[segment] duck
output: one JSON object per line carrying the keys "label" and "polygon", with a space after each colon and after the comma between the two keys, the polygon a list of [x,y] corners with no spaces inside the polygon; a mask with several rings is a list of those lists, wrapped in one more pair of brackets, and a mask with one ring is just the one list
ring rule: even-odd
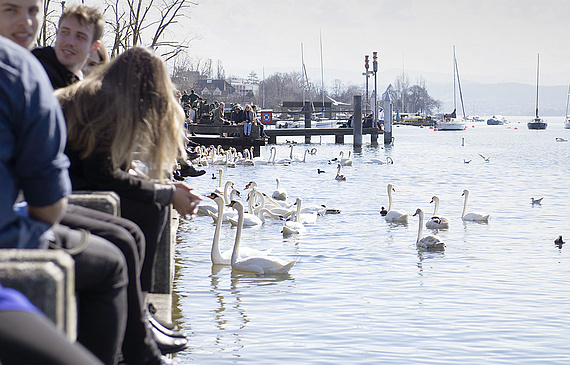
{"label": "duck", "polygon": [[467,207],[467,203],[469,194],[469,190],[468,189],[464,189],[462,195],[463,197],[464,195],[464,205],[462,215],[462,220],[467,221],[487,222],[489,218],[490,214],[472,213],[466,213]]}
{"label": "duck", "polygon": [[393,209],[392,191],[395,191],[394,186],[391,182],[387,185],[387,189],[389,200],[389,204],[388,211],[385,216],[385,220],[388,222],[398,223],[402,223],[407,224],[409,216],[407,212],[403,210],[397,210]]}
{"label": "duck", "polygon": [[434,211],[433,215],[426,223],[426,227],[432,229],[448,229],[449,227],[449,220],[446,218],[438,215],[439,203],[439,199],[438,197],[434,195],[431,200],[430,203],[434,203]]}
{"label": "duck", "polygon": [[381,216],[386,216],[386,215],[388,212],[383,205],[382,207],[381,205],[381,209],[380,212]]}
{"label": "duck", "polygon": [[[222,223],[222,219],[216,219],[216,227],[212,244],[211,253],[211,260],[213,265],[230,265],[233,249],[222,252],[219,247],[219,241]],[[244,248],[240,252],[241,257],[244,258],[254,256],[265,256],[270,255],[271,249],[261,251],[251,248]],[[218,206],[218,211],[223,212],[224,208],[224,198],[215,192],[208,195],[207,196],[215,201]]]}
{"label": "duck", "polygon": [[293,234],[301,234],[306,231],[306,227],[300,222],[302,199],[298,197],[295,203],[297,206],[295,220],[290,220],[286,221],[284,225],[282,231],[284,237],[289,236]]}
{"label": "duck", "polygon": [[347,179],[346,175],[342,174],[341,173],[341,169],[342,165],[339,163],[337,167],[337,173],[335,177],[335,180],[339,181],[343,181],[347,180]]}
{"label": "duck", "polygon": [[327,172],[323,170],[322,170],[319,168],[318,167],[317,172],[319,174]]}
{"label": "duck", "polygon": [[418,234],[416,242],[416,247],[421,250],[440,251],[445,249],[445,244],[438,236],[434,235],[429,235],[425,237],[422,237],[423,224],[424,218],[424,213],[419,207],[413,215],[414,216],[419,216],[419,223]]}
{"label": "duck", "polygon": [[283,188],[281,187],[280,180],[281,179],[277,178],[276,179],[277,186],[275,191],[273,192],[272,197],[273,199],[285,201],[288,197],[287,191]]}
{"label": "duck", "polygon": [[243,227],[243,220],[244,208],[242,203],[238,201],[232,201],[229,205],[238,211],[238,222],[236,232],[235,240],[230,263],[233,270],[244,272],[254,273],[264,275],[274,275],[287,274],[298,260],[298,258],[288,262],[273,256],[266,255],[252,256],[245,258],[241,256],[241,239]]}
{"label": "duck", "polygon": [[559,237],[554,241],[555,245],[556,245],[560,248],[562,248],[562,245],[566,242],[564,242],[562,237],[560,234]]}
{"label": "duck", "polygon": [[539,198],[540,199],[536,199],[532,197],[531,198],[531,204],[534,205],[541,205],[541,203],[543,199],[543,197]]}

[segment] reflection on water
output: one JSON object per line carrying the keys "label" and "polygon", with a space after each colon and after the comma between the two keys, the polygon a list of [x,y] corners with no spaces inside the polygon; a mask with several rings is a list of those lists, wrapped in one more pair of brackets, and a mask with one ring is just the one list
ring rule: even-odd
{"label": "reflection on water", "polygon": [[[177,322],[191,333],[191,347],[177,357],[184,363],[230,364],[238,361],[265,364],[301,363],[306,364],[342,363],[437,364],[479,363],[508,364],[570,364],[569,324],[570,320],[570,251],[553,243],[558,235],[569,236],[567,218],[570,205],[567,188],[570,177],[570,143],[556,143],[555,137],[570,137],[570,131],[551,121],[546,131],[528,131],[526,125],[480,126],[461,132],[435,132],[426,128],[394,127],[395,145],[389,148],[363,146],[361,153],[353,154],[353,167],[342,167],[347,181],[335,181],[336,165],[327,162],[352,146],[333,144],[333,138],[315,146],[318,154],[308,156],[306,164],[224,168],[224,180],[229,179],[239,186],[256,179],[260,190],[271,193],[278,177],[293,201],[298,195],[307,204],[322,204],[342,210],[340,214],[322,216],[300,236],[283,239],[280,224],[270,221],[258,230],[243,229],[244,242],[256,249],[274,248],[272,254],[285,259],[301,258],[286,277],[269,277],[233,272],[229,266],[212,265],[209,257],[214,230],[210,217],[199,217],[180,224],[176,274]],[[391,182],[397,186],[394,206],[412,212],[419,208],[431,212],[430,198],[437,194],[441,200],[440,214],[451,220],[449,229],[436,232],[446,243],[445,252],[420,252],[415,247],[418,225],[414,218],[406,225],[387,223],[379,213],[381,205],[387,207],[386,185]],[[471,190],[469,207],[492,214],[487,224],[461,220],[464,188]],[[188,181],[201,193],[209,193],[219,181],[194,177]],[[224,224],[219,241],[223,250],[231,248],[236,230]],[[395,160],[393,165],[364,164],[371,158],[382,159],[389,155]],[[277,145],[277,159],[287,156],[291,149],[285,145]],[[530,197],[545,197],[541,206],[532,205]],[[295,153],[300,153],[306,145],[294,145]],[[488,164],[477,154],[492,156]],[[217,172],[218,166],[208,166],[208,172]],[[270,151],[262,148],[262,158]]]}

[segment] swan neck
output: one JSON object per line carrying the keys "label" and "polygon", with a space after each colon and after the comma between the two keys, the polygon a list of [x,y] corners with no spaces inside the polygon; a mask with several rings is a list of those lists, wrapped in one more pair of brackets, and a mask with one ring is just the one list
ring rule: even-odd
{"label": "swan neck", "polygon": [[216,225],[214,237],[211,252],[211,256],[212,262],[216,262],[216,259],[221,259],[221,252],[219,246],[219,241],[221,230],[223,218],[224,206],[222,199],[215,199],[218,206],[218,215],[216,221]]}
{"label": "swan neck", "polygon": [[238,203],[235,207],[238,213],[238,221],[234,245],[231,258],[231,264],[236,263],[239,257],[239,248],[241,241],[241,237],[243,228],[244,216],[243,205],[240,204],[242,203]]}
{"label": "swan neck", "polygon": [[392,193],[392,189],[390,186],[388,189],[388,196],[389,200],[388,211],[391,211],[393,207]]}
{"label": "swan neck", "polygon": [[296,222],[300,222],[301,208],[301,199],[297,199],[297,203],[296,218]]}
{"label": "swan neck", "polygon": [[464,194],[464,204],[463,208],[462,217],[465,216],[467,207],[468,194]]}
{"label": "swan neck", "polygon": [[418,232],[417,241],[415,242],[419,242],[422,238],[422,232],[424,217],[423,211],[422,210],[419,214],[419,223]]}

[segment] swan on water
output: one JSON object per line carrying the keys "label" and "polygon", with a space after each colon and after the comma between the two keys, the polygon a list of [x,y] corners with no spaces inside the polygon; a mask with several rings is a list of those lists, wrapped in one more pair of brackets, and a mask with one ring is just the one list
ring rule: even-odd
{"label": "swan on water", "polygon": [[353,165],[353,161],[351,158],[351,151],[349,151],[348,156],[346,159],[344,156],[344,152],[342,151],[340,151],[340,157],[339,161],[341,165],[346,166],[351,166]]}
{"label": "swan on water", "polygon": [[286,221],[282,231],[283,236],[288,236],[294,234],[303,234],[306,230],[305,226],[300,222],[302,200],[301,198],[297,198],[295,203],[297,206],[295,220],[290,220]]}
{"label": "swan on water", "polygon": [[[213,264],[227,265],[231,265],[231,257],[234,249],[232,249],[222,252],[219,247],[219,241],[222,224],[222,219],[216,219],[216,226],[211,251],[211,260]],[[240,250],[240,257],[243,258],[254,256],[267,256],[272,250],[270,249],[262,251],[245,247]],[[218,211],[223,212],[224,208],[224,199],[218,194],[212,193],[206,196],[215,201],[218,207]]]}
{"label": "swan on water", "polygon": [[416,244],[416,248],[423,250],[444,250],[445,246],[444,242],[436,235],[429,235],[425,237],[422,237],[423,224],[424,218],[424,213],[419,207],[413,215],[414,216],[419,215],[419,223],[418,234]]}
{"label": "swan on water", "polygon": [[466,213],[467,209],[467,203],[469,194],[469,190],[465,189],[464,188],[462,196],[464,196],[464,205],[462,215],[462,219],[465,221],[470,221],[487,222],[490,215],[491,214],[471,213]]}
{"label": "swan on water", "polygon": [[[207,200],[202,200],[198,207],[197,216],[207,216],[211,213],[217,215],[218,209],[216,205],[211,203]],[[218,191],[219,187],[216,188],[214,192],[218,194],[223,194],[228,204],[235,196],[240,196],[239,191],[233,189],[234,183],[229,180],[226,183],[224,188],[222,192]],[[232,190],[231,193],[227,193],[231,187]]]}
{"label": "swan on water", "polygon": [[368,159],[370,160],[365,161],[365,163],[372,164],[380,164],[378,165],[387,164],[392,164],[394,163],[392,158],[389,156],[387,156],[385,160],[374,158]]}
{"label": "swan on water", "polygon": [[[234,210],[236,209],[225,209],[222,215],[222,219],[225,223],[229,222],[229,218],[234,216],[237,215],[237,211]],[[218,211],[216,207],[216,211],[208,211],[207,214],[208,215],[214,220],[215,223],[218,218]],[[238,191],[234,188],[232,188],[232,190],[229,196],[230,197],[230,201],[235,199],[236,196],[240,197],[239,191]],[[228,198],[224,198],[225,201]]]}
{"label": "swan on water", "polygon": [[395,191],[394,186],[391,182],[387,185],[387,189],[389,201],[388,211],[385,216],[385,220],[388,222],[401,223],[408,223],[409,216],[407,212],[403,210],[397,210],[393,209],[393,205],[392,192]]}
{"label": "swan on water", "polygon": [[448,229],[449,227],[449,220],[446,218],[438,215],[439,203],[439,199],[437,196],[433,196],[430,202],[430,203],[434,203],[434,211],[433,215],[426,223],[426,227],[432,229]]}
{"label": "swan on water", "polygon": [[276,257],[265,255],[253,256],[245,258],[241,257],[241,239],[243,227],[243,220],[244,208],[242,203],[238,201],[232,201],[230,205],[238,211],[238,221],[235,240],[231,258],[231,265],[232,269],[238,271],[256,273],[264,275],[284,274],[288,273],[295,263],[297,262],[298,258],[291,261],[287,262]]}
{"label": "swan on water", "polygon": [[288,195],[285,189],[281,187],[280,181],[279,178],[276,178],[276,182],[277,186],[275,191],[273,192],[272,197],[273,199],[280,200],[287,200],[288,196]]}
{"label": "swan on water", "polygon": [[343,181],[347,179],[346,175],[342,174],[341,173],[341,168],[342,166],[339,162],[337,169],[337,173],[335,177],[335,179],[339,181]]}

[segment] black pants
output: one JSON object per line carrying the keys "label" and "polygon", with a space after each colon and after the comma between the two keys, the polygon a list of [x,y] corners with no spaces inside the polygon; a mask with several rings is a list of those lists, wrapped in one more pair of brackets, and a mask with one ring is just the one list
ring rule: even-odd
{"label": "black pants", "polygon": [[37,364],[48,365],[102,365],[101,361],[79,344],[73,344],[44,316],[30,312],[20,311],[0,311],[0,361],[5,365]]}
{"label": "black pants", "polygon": [[[75,288],[77,293],[78,309],[78,341],[94,354],[105,364],[115,364],[118,359],[118,351],[123,340],[127,316],[127,294],[126,289],[128,282],[125,258],[117,247],[103,238],[93,235],[89,235],[88,243],[83,251],[74,255],[75,267]],[[73,248],[79,246],[85,236],[81,232],[62,225],[52,227],[60,245],[65,248]]]}
{"label": "black pants", "polygon": [[164,228],[166,221],[166,208],[156,203],[152,203],[144,202],[126,197],[121,195],[121,216],[137,224],[143,232],[146,242],[146,255],[142,267],[141,276],[141,287],[143,291],[147,292],[152,289],[154,270],[156,259],[157,246]]}
{"label": "black pants", "polygon": [[132,364],[142,364],[152,359],[160,358],[160,353],[146,323],[146,298],[141,289],[140,275],[145,255],[145,238],[139,227],[134,223],[126,219],[76,205],[69,205],[62,223],[72,228],[83,228],[98,236],[102,237],[111,242],[120,249],[126,260],[129,280],[127,290],[128,304],[125,336],[122,346],[122,351],[125,362]]}

